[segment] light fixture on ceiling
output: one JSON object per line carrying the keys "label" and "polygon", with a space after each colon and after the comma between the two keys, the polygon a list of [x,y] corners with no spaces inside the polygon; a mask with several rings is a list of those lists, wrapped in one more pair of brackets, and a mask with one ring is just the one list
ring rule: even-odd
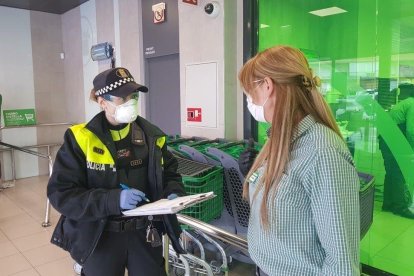
{"label": "light fixture on ceiling", "polygon": [[114,53],[114,49],[110,43],[108,42],[103,42],[105,43],[100,43],[92,46],[91,49],[91,57],[93,61],[100,61],[104,60],[111,59],[111,67],[114,68],[115,66],[115,59],[113,53]]}
{"label": "light fixture on ceiling", "polygon": [[347,11],[338,7],[328,7],[330,8],[321,9],[308,12],[314,15],[322,17],[334,15],[347,12]]}

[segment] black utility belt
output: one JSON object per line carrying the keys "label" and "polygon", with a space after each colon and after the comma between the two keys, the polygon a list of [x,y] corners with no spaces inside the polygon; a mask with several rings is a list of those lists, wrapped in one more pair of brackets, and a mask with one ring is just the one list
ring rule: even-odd
{"label": "black utility belt", "polygon": [[122,220],[111,220],[107,221],[105,228],[105,231],[114,232],[121,232],[134,231],[144,229],[149,225],[149,220],[145,217],[134,217],[134,218]]}
{"label": "black utility belt", "polygon": [[106,231],[115,232],[119,232],[134,231],[143,229],[147,227],[151,224],[151,221],[162,221],[162,217],[160,216],[143,216],[139,217],[134,217],[129,219],[125,219],[109,220],[107,222],[104,230]]}

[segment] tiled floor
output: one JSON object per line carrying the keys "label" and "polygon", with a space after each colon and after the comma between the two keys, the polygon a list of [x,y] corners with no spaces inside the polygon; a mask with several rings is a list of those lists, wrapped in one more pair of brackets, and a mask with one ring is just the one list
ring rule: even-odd
{"label": "tiled floor", "polygon": [[[40,177],[29,178],[16,181],[15,187],[10,188],[0,191],[0,275],[32,276],[37,275],[47,276],[68,275],[75,275],[72,268],[73,264],[72,260],[66,252],[49,243],[53,227],[44,228],[40,225],[44,218],[46,202],[45,189],[48,177],[42,176]],[[52,224],[57,221],[58,215],[56,211],[52,210],[51,215],[51,220]]]}
{"label": "tiled floor", "polygon": [[414,220],[401,217],[388,212],[381,211],[381,202],[375,201],[374,221],[367,235],[361,242],[361,261],[366,264],[397,275],[404,276],[410,276],[414,275],[413,255],[414,249]]}
{"label": "tiled floor", "polygon": [[[50,237],[59,215],[52,207],[50,221],[53,226],[46,228],[41,227],[41,223],[44,219],[46,200],[45,194],[48,176],[40,176],[25,179],[17,180],[14,187],[5,189],[0,191],[0,276],[12,275],[17,276],[74,276],[73,262],[69,254],[50,243]],[[230,275],[253,275],[253,267],[242,263],[235,262],[231,267]]]}

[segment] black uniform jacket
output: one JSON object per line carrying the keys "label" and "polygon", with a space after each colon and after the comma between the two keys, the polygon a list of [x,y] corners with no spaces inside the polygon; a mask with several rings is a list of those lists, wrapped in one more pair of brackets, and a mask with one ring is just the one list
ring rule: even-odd
{"label": "black uniform jacket", "polygon": [[[120,215],[120,189],[114,162],[116,162],[116,149],[108,128],[104,112],[100,112],[89,123],[74,126],[67,130],[64,136],[64,143],[57,154],[52,173],[47,189],[47,195],[53,207],[62,214],[57,224],[50,242],[70,252],[72,258],[80,264],[83,264],[94,250],[104,229],[109,216]],[[136,122],[144,131],[149,150],[148,173],[149,197],[154,201],[165,197],[172,193],[180,195],[185,195],[181,177],[177,172],[177,161],[167,149],[165,142],[166,136],[160,129],[139,116]],[[177,219],[175,215],[163,215],[161,221],[156,224],[159,231],[163,233],[167,233],[176,252],[180,254],[185,253],[179,243],[178,238],[181,232]]]}

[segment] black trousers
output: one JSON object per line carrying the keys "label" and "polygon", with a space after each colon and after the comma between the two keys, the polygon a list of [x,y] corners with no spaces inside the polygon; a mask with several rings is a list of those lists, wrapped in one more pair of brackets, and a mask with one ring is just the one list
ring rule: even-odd
{"label": "black trousers", "polygon": [[83,274],[86,276],[125,276],[125,268],[128,268],[128,276],[165,276],[164,259],[162,255],[162,246],[152,247],[150,243],[146,242],[146,229],[124,232],[114,232],[104,231],[100,239],[96,248],[92,254],[87,260],[83,267]]}
{"label": "black trousers", "polygon": [[398,211],[408,207],[411,205],[411,197],[406,184],[403,176],[398,164],[395,158],[388,147],[382,139],[380,139],[379,142],[380,149],[383,155],[385,171],[386,171],[384,182],[384,193],[383,204],[382,208],[386,211]]}

